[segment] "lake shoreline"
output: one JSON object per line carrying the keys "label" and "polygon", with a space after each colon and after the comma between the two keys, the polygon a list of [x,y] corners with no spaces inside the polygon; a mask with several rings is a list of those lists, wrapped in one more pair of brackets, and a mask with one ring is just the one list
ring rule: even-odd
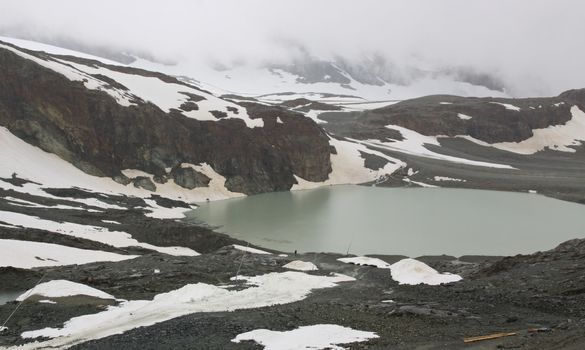
{"label": "lake shoreline", "polygon": [[[421,256],[446,254],[454,256],[472,255],[495,256],[526,254],[547,249],[569,239],[585,237],[577,233],[585,231],[585,225],[581,219],[585,214],[585,206],[529,193],[447,188],[385,188],[345,185],[291,192],[277,192],[215,202],[201,203],[198,208],[187,214],[189,218],[236,238],[266,248],[289,252],[325,252],[366,254]],[[556,231],[554,236],[548,235],[549,231]]]}
{"label": "lake shoreline", "polygon": [[[339,273],[354,279],[329,288],[311,290],[304,299],[285,304],[224,312],[196,312],[118,334],[82,342],[71,349],[166,349],[189,348],[220,349],[259,349],[252,343],[236,344],[230,341],[239,334],[261,328],[282,331],[315,324],[333,324],[376,333],[380,337],[364,343],[354,344],[352,348],[388,349],[495,349],[499,346],[545,349],[570,341],[579,350],[585,342],[582,330],[585,325],[585,293],[578,292],[585,287],[582,272],[585,268],[585,240],[572,240],[551,251],[505,257],[462,256],[457,259],[449,255],[428,256],[417,258],[439,272],[457,274],[463,277],[462,281],[437,286],[399,284],[388,269],[349,264],[337,260],[347,255],[329,253],[285,254],[248,243],[188,222],[146,217],[143,211],[106,209],[100,212],[11,207],[9,210],[30,213],[48,219],[102,226],[131,233],[139,241],[162,246],[186,246],[202,254],[197,256],[173,256],[137,247],[118,248],[80,238],[33,229],[0,227],[0,239],[15,239],[45,240],[65,246],[136,255],[140,257],[116,262],[95,262],[87,264],[20,269],[9,267],[0,267],[0,291],[22,291],[31,288],[39,281],[66,280],[86,285],[125,300],[152,300],[156,296],[190,285],[229,286],[235,291],[257,287],[232,282],[234,277],[290,273],[285,265],[297,260],[315,264],[318,270],[299,273],[310,276],[334,276]],[[104,312],[106,301],[72,298],[49,303],[25,301],[0,335],[0,347],[29,343],[32,339],[22,339],[21,333],[47,327],[60,328],[71,318]],[[462,338],[504,332],[519,332],[517,336],[487,342],[474,347],[463,343]],[[17,305],[12,302],[0,306],[0,320],[5,320]],[[404,256],[372,255],[390,265]],[[250,253],[237,249],[234,245],[268,251],[272,254]],[[119,198],[117,204],[126,205],[135,199]],[[528,329],[546,329],[542,332],[530,333]]]}

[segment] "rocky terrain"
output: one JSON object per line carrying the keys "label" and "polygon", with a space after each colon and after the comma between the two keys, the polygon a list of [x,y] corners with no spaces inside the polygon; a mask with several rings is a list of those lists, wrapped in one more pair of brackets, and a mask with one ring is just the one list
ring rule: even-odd
{"label": "rocky terrain", "polygon": [[[347,348],[392,349],[580,349],[584,347],[585,305],[585,240],[569,241],[549,251],[514,257],[441,256],[431,257],[376,256],[377,261],[360,257],[349,263],[336,254],[268,251],[228,237],[203,224],[184,220],[184,213],[200,202],[275,191],[296,190],[347,183],[383,186],[433,186],[533,192],[585,204],[585,90],[571,90],[553,98],[519,99],[432,96],[399,102],[366,101],[355,96],[325,93],[280,93],[251,96],[221,94],[183,77],[179,78],[81,54],[73,56],[54,47],[47,53],[0,42],[0,278],[1,321],[0,348],[47,348],[258,349],[263,347],[254,341],[233,342],[239,335],[262,328],[289,332],[299,327],[331,324],[377,334],[343,346]],[[87,295],[61,287],[30,295],[21,305],[15,297],[51,281],[92,291]],[[507,337],[465,344],[466,338],[504,332],[515,333]],[[317,68],[306,71],[304,85],[325,78]],[[412,269],[400,270],[400,264],[412,264]]]}
{"label": "rocky terrain", "polygon": [[[14,134],[46,151],[56,154],[92,175],[113,177],[122,183],[130,181],[120,171],[124,169],[138,169],[154,175],[154,180],[164,184],[170,176],[176,180],[176,171],[182,163],[207,163],[226,177],[226,186],[229,190],[248,194],[289,189],[294,182],[293,173],[313,181],[324,181],[330,171],[329,146],[324,132],[308,119],[278,107],[267,107],[258,104],[248,105],[246,109],[251,118],[261,120],[263,127],[249,128],[238,118],[221,120],[231,111],[237,115],[239,109],[226,101],[219,100],[218,110],[209,118],[218,122],[203,121],[183,116],[185,112],[198,111],[198,105],[210,95],[185,84],[183,95],[187,101],[166,113],[153,103],[131,96],[133,106],[125,107],[106,92],[87,89],[81,81],[72,81],[54,71],[5,49],[0,49],[0,123]],[[160,85],[173,84],[180,87],[184,84],[171,77],[131,68],[107,66],[97,61],[68,57],[53,57],[28,51],[30,55],[47,62],[75,62],[83,66],[106,67],[112,73],[124,72],[127,76],[154,77]],[[104,84],[104,90],[118,89],[128,94],[128,88],[103,75],[94,74],[93,78]],[[151,188],[157,184],[149,183]]]}
{"label": "rocky terrain", "polygon": [[[239,344],[231,342],[238,334],[261,328],[284,331],[307,325],[336,324],[355,329],[375,332],[379,338],[346,346],[351,349],[497,349],[581,349],[585,341],[582,329],[585,324],[585,280],[582,273],[585,261],[585,240],[569,241],[549,251],[511,257],[438,256],[416,258],[441,272],[456,273],[463,277],[462,281],[440,285],[404,285],[394,280],[390,270],[382,267],[353,265],[336,260],[344,256],[324,253],[294,254],[257,254],[234,249],[232,244],[246,244],[187,222],[146,218],[137,199],[120,197],[107,200],[127,208],[90,213],[77,210],[47,210],[27,208],[3,202],[1,210],[35,215],[44,219],[65,221],[86,225],[99,225],[129,232],[138,240],[159,246],[178,245],[191,248],[203,254],[196,256],[173,256],[131,247],[120,249],[108,245],[43,230],[0,226],[0,238],[52,242],[64,246],[108,251],[140,256],[129,260],[72,265],[29,268],[1,267],[0,274],[3,282],[0,293],[19,293],[35,286],[38,281],[67,280],[89,286],[125,300],[148,300],[186,285],[200,283],[227,287],[235,291],[253,288],[232,280],[236,276],[255,276],[290,271],[282,266],[294,260],[312,262],[319,270],[302,272],[303,275],[326,276],[333,272],[354,278],[331,288],[313,290],[305,299],[273,306],[225,311],[196,312],[161,321],[145,327],[138,327],[116,335],[84,338],[59,345],[82,349],[137,348],[168,349],[192,348],[211,349],[260,349],[253,341]],[[25,301],[0,335],[0,347],[8,347],[32,341],[21,337],[21,333],[50,327],[59,328],[72,317],[104,312],[106,305],[120,305],[120,300],[105,300],[87,296],[37,297]],[[51,205],[73,204],[71,200],[59,199],[49,200],[8,191],[3,196]],[[517,333],[509,337],[466,344],[464,338],[493,334],[502,332]],[[0,306],[0,319],[5,320],[18,304],[9,302]],[[404,258],[396,256],[375,256],[390,265]],[[68,196],[89,198],[92,194],[79,192]],[[118,223],[105,224],[101,220],[112,220]],[[31,348],[44,348],[42,343]]]}
{"label": "rocky terrain", "polygon": [[[382,186],[431,186],[491,189],[528,192],[533,191],[554,197],[585,203],[584,180],[585,148],[579,140],[584,129],[582,113],[585,108],[585,89],[568,91],[552,98],[513,99],[491,98],[467,98],[439,95],[404,101],[382,108],[360,112],[327,112],[319,115],[319,119],[328,122],[321,125],[333,135],[350,139],[405,162],[407,166],[378,182]],[[372,156],[366,157],[375,168],[382,166],[385,162]],[[462,159],[484,163],[480,167]]]}

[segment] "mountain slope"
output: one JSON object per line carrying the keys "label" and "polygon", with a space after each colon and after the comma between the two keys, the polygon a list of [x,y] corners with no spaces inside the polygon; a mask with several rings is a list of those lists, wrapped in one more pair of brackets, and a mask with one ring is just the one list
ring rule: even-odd
{"label": "mountain slope", "polygon": [[468,98],[440,95],[409,100],[370,111],[356,112],[329,112],[320,114],[318,118],[326,122],[322,125],[329,133],[346,138],[400,160],[408,165],[383,181],[378,181],[378,185],[403,186],[408,185],[474,188],[537,192],[574,201],[585,202],[585,109],[584,90],[572,90],[552,98],[514,99],[490,98]]}
{"label": "mountain slope", "polygon": [[[71,55],[96,60],[110,64],[129,66],[168,74],[195,78],[192,83],[218,94],[260,95],[290,93],[296,93],[306,97],[312,93],[336,95],[351,95],[361,99],[374,100],[403,100],[438,93],[466,96],[490,96],[507,97],[506,86],[495,77],[484,72],[478,72],[468,67],[419,68],[414,65],[398,65],[378,54],[350,58],[337,55],[330,57],[322,57],[314,56],[301,47],[294,47],[291,53],[292,59],[282,61],[268,58],[256,63],[243,61],[231,64],[224,64],[214,61],[205,61],[166,63],[157,62],[151,55],[139,54],[132,55],[124,52],[118,52],[81,43],[62,41],[56,46],[25,40],[0,36],[0,40],[28,49],[61,55]],[[426,64],[419,62],[422,67]]]}
{"label": "mountain slope", "polygon": [[[28,47],[52,52],[31,51],[8,43],[0,44],[0,124],[5,144],[17,145],[21,139],[41,149],[29,149],[27,159],[46,159],[41,150],[52,153],[85,172],[71,177],[85,178],[75,186],[90,189],[105,178],[115,179],[106,187],[116,193],[145,196],[155,193],[171,198],[193,201],[226,198],[248,194],[349,183],[377,183],[381,185],[440,186],[535,191],[573,200],[585,198],[580,187],[583,167],[584,101],[582,90],[568,91],[555,98],[523,99],[484,98],[437,95],[397,102],[377,102],[346,94],[312,93],[275,93],[257,96],[228,94],[222,89],[205,90],[204,85],[191,78],[165,75],[54,47],[27,42],[19,42]],[[20,162],[21,166],[3,169],[2,178],[19,177],[58,187],[65,184],[37,174],[45,172]],[[318,67],[300,84],[316,86],[321,78]],[[9,146],[2,150],[4,159],[17,159],[23,156]],[[382,82],[363,77],[360,82],[382,87]],[[558,180],[553,183],[546,183],[551,176]],[[340,77],[333,82],[348,83]],[[47,167],[58,167],[57,162]]]}
{"label": "mountain slope", "polygon": [[23,50],[3,43],[0,48],[0,124],[16,135],[46,151],[54,153],[92,175],[113,177],[123,184],[128,181],[122,171],[128,169],[137,169],[151,174],[154,180],[165,184],[170,176],[176,180],[184,173],[182,164],[208,164],[226,178],[226,188],[234,192],[253,193],[289,189],[294,183],[294,174],[317,182],[326,179],[329,172],[329,145],[325,133],[311,121],[299,115],[277,107],[266,108],[259,104],[247,109],[165,75],[126,67],[107,65],[99,62],[71,56],[55,56]]}

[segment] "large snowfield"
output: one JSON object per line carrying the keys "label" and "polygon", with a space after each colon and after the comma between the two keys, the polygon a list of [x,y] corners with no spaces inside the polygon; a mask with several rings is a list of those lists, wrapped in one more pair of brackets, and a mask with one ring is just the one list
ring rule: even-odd
{"label": "large snowfield", "polygon": [[100,313],[76,317],[66,322],[62,328],[47,328],[23,333],[21,337],[28,338],[47,337],[52,339],[47,341],[30,343],[9,349],[35,349],[45,347],[69,347],[93,339],[98,339],[127,331],[134,328],[148,326],[190,313],[230,311],[290,303],[304,299],[314,290],[334,287],[343,282],[350,282],[355,279],[344,275],[318,276],[292,271],[291,272],[273,273],[251,277],[241,276],[237,279],[247,282],[248,287],[242,290],[228,290],[218,286],[202,283],[186,285],[176,290],[157,295],[151,300],[139,300],[123,302],[118,306],[113,306]]}

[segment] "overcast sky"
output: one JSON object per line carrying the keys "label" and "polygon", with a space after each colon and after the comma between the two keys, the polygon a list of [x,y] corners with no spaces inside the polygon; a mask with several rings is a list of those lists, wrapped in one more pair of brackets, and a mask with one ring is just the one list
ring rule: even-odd
{"label": "overcast sky", "polygon": [[585,87],[585,1],[579,0],[430,0],[426,1],[352,0],[200,0],[132,1],[110,0],[93,1],[63,0],[40,1],[34,0],[0,0],[0,34],[41,38],[68,38],[92,45],[113,47],[118,50],[150,52],[161,59],[179,61],[214,58],[226,62],[237,60],[253,61],[286,59],[299,44],[318,57],[337,55],[356,58],[363,54],[380,53],[400,64],[414,63],[422,68],[442,66],[468,66],[502,77],[516,95],[555,94],[567,89]]}

